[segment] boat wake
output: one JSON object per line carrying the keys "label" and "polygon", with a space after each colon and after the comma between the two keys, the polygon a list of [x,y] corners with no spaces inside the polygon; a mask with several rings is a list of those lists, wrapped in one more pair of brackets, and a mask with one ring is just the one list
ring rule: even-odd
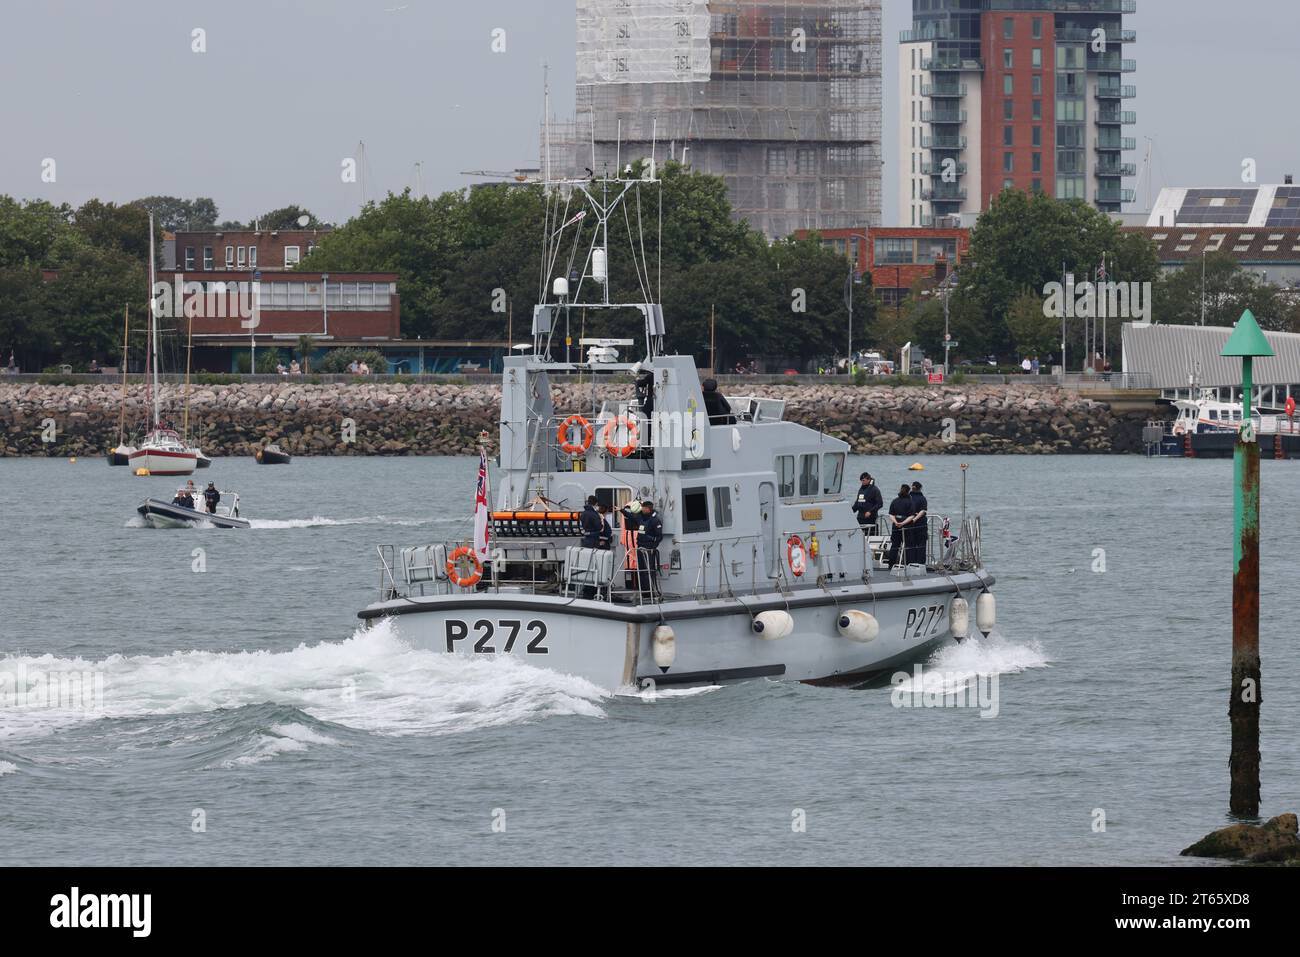
{"label": "boat wake", "polygon": [[974,679],[998,675],[1016,675],[1032,669],[1049,668],[1051,662],[1037,641],[1022,643],[1013,642],[995,632],[988,638],[974,637],[964,642],[946,645],[921,665],[920,677],[911,669],[898,669],[909,676],[893,685],[903,692],[951,694],[961,691]]}
{"label": "boat wake", "polygon": [[249,519],[251,527],[255,529],[298,529],[324,527],[363,525],[382,525],[416,527],[443,524],[446,519],[397,519],[380,515],[347,519],[336,519],[320,516],[302,519],[275,520],[271,519]]}
{"label": "boat wake", "polygon": [[[37,677],[52,689],[60,678],[95,676],[88,684],[102,688],[101,701],[50,701],[8,708],[0,739],[5,745],[44,737],[80,724],[87,733],[106,735],[108,747],[133,748],[140,739],[155,740],[160,731],[170,740],[223,738],[233,720],[240,732],[213,752],[204,752],[204,767],[235,767],[344,742],[351,734],[410,735],[457,734],[563,716],[601,717],[608,693],[582,679],[524,665],[511,658],[480,660],[412,648],[396,638],[386,622],[343,641],[301,645],[288,652],[175,652],[165,656],[116,656],[100,661],[42,656],[0,658],[0,675],[20,675],[29,690]],[[159,726],[171,721],[181,722],[171,732]]]}

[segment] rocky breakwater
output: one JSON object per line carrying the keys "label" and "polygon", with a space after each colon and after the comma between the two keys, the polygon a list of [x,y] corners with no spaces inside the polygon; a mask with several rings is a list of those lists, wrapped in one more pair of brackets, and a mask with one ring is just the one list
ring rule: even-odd
{"label": "rocky breakwater", "polygon": [[[1066,391],[1039,387],[955,386],[930,388],[817,386],[730,387],[732,396],[743,393],[786,400],[787,418],[845,439],[859,452],[880,454],[1005,453],[1055,454],[1139,451],[1142,420]],[[372,383],[324,384],[281,382],[192,387],[190,398],[190,437],[210,455],[248,455],[266,442],[277,441],[294,455],[473,455],[480,432],[487,430],[495,442],[499,420],[499,385]],[[121,386],[107,382],[93,385],[0,384],[0,456],[80,456],[101,454],[117,443]],[[132,387],[126,401],[127,433],[139,436],[149,419],[144,388]],[[591,386],[558,385],[553,391],[557,410],[590,409]],[[165,419],[180,427],[184,402],[181,387],[166,386],[161,393]],[[631,385],[605,385],[596,390],[597,399],[631,397]]]}

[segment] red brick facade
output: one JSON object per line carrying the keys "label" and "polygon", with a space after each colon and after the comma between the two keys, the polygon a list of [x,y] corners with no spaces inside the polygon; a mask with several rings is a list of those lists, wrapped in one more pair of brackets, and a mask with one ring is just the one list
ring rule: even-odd
{"label": "red brick facade", "polygon": [[212,230],[197,232],[178,231],[175,235],[176,269],[187,272],[256,269],[263,271],[282,271],[293,268],[295,252],[300,262],[329,230],[294,229],[290,230]]}
{"label": "red brick facade", "polygon": [[[1009,180],[1014,188],[1029,192],[1037,186],[1051,196],[1055,187],[1055,16],[1043,11],[1014,12],[1001,10],[983,13],[981,28],[984,68],[982,84],[981,149],[982,187],[981,208],[985,209]],[[1006,171],[1006,154],[1012,154],[1012,170]],[[1005,93],[1008,77],[1013,87],[1010,97]],[[1011,128],[1011,145],[1006,145],[1006,129]],[[1007,120],[1006,103],[1011,102],[1011,119]],[[1011,56],[1011,68],[1005,67],[1008,50]],[[1006,38],[1007,23],[1011,25],[1012,38]],[[1038,93],[1034,89],[1035,76],[1041,84]],[[1040,132],[1037,146],[1034,142],[1034,129]],[[1034,155],[1038,155],[1039,169],[1034,169]],[[1035,102],[1039,107],[1038,119],[1034,114]],[[1038,65],[1034,63],[1035,50],[1040,58]],[[1039,37],[1034,36],[1037,21]]]}
{"label": "red brick facade", "polygon": [[[934,278],[936,274],[935,261],[941,255],[952,269],[965,261],[969,245],[969,230],[961,228],[900,227],[873,227],[868,229],[823,230],[819,232],[822,242],[850,256],[856,245],[858,273],[871,273],[873,289],[887,298],[906,296],[917,281]],[[803,230],[797,236],[804,239],[809,233]],[[955,249],[955,262],[947,254]]]}

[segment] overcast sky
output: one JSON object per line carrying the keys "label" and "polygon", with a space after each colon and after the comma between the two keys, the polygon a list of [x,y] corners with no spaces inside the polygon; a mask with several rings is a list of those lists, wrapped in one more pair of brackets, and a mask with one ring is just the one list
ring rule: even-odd
{"label": "overcast sky", "polygon": [[[121,202],[149,194],[213,197],[223,218],[244,219],[295,202],[329,220],[342,221],[361,203],[361,185],[340,182],[341,164],[364,140],[369,197],[416,184],[416,164],[421,162],[424,191],[435,193],[469,183],[460,171],[536,165],[542,97],[542,63],[550,63],[554,110],[562,116],[573,111],[574,0],[105,0],[6,0],[0,13],[0,193],[78,204],[93,196]],[[1127,21],[1140,38],[1124,54],[1138,60],[1138,99],[1124,106],[1138,111],[1136,163],[1142,168],[1146,137],[1154,138],[1154,187],[1239,185],[1243,158],[1256,159],[1260,183],[1280,182],[1285,172],[1300,172],[1300,124],[1290,106],[1300,85],[1300,5],[1293,0],[1138,0],[1139,11]],[[911,0],[885,0],[885,223],[896,221],[894,139],[897,37],[910,23]],[[506,52],[492,52],[492,31],[505,29]],[[206,53],[192,52],[194,29],[205,30]],[[56,182],[42,182],[42,162],[54,158]],[[1139,191],[1139,208],[1146,208],[1146,183],[1131,182]]]}

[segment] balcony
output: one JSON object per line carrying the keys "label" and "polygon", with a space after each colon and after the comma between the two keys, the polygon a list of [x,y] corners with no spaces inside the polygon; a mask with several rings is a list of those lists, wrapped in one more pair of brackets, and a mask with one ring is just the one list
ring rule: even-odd
{"label": "balcony", "polygon": [[926,201],[952,203],[965,201],[967,197],[967,189],[946,185],[938,187],[934,187],[922,190],[922,199]]}
{"label": "balcony", "polygon": [[[944,173],[944,163],[923,162],[921,165],[921,174],[929,176],[942,176]],[[954,162],[951,167],[953,175],[960,176],[966,175],[968,171],[968,164],[965,162]]]}
{"label": "balcony", "polygon": [[1100,189],[1096,192],[1095,201],[1100,204],[1120,204],[1133,202],[1135,197],[1135,191],[1132,189]]}
{"label": "balcony", "polygon": [[922,70],[929,72],[946,72],[979,71],[983,69],[982,61],[978,59],[963,59],[959,57],[934,57],[922,60]]}
{"label": "balcony", "polygon": [[1095,115],[1095,123],[1099,125],[1134,125],[1136,121],[1136,111],[1123,111],[1107,109],[1097,111]]}
{"label": "balcony", "polygon": [[940,150],[963,150],[967,148],[967,136],[945,136],[922,136],[922,145],[923,149]]}
{"label": "balcony", "polygon": [[944,83],[940,84],[927,84],[922,86],[922,96],[929,98],[963,98],[967,96],[968,90],[967,84],[961,83]]}
{"label": "balcony", "polygon": [[900,43],[906,43],[941,40],[950,40],[955,39],[950,23],[945,21],[920,29],[911,29],[900,32]]}
{"label": "balcony", "polygon": [[967,122],[967,112],[963,110],[923,110],[921,114],[922,122],[937,124],[963,124]]}
{"label": "balcony", "polygon": [[1115,137],[1111,138],[1102,138],[1098,140],[1095,147],[1098,152],[1115,151],[1131,151],[1136,150],[1136,139],[1132,137]]}
{"label": "balcony", "polygon": [[1102,84],[1098,87],[1097,94],[1097,98],[1101,100],[1110,99],[1131,99],[1136,97],[1136,85]]}
{"label": "balcony", "polygon": [[[1093,39],[1093,34],[1091,30],[1080,28],[1062,28],[1055,31],[1057,42],[1080,42],[1091,43]],[[1137,42],[1136,30],[1109,27],[1104,34],[1107,45]]]}
{"label": "balcony", "polygon": [[1129,163],[1101,162],[1096,166],[1096,175],[1100,177],[1133,177],[1137,175],[1137,169],[1136,164]]}
{"label": "balcony", "polygon": [[1122,58],[1112,55],[1101,55],[1094,61],[1090,60],[1088,67],[1091,71],[1106,73],[1114,73],[1119,72],[1128,73],[1135,72],[1137,68],[1136,60]]}

